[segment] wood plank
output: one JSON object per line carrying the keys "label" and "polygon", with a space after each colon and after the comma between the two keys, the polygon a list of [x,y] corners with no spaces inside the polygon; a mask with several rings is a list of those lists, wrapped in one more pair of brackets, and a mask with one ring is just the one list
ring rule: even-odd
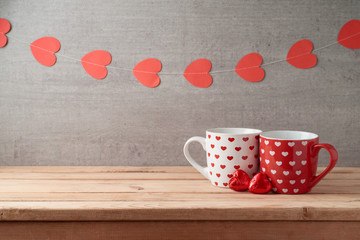
{"label": "wood plank", "polygon": [[[42,181],[36,180],[0,180],[0,192],[140,192],[192,192],[196,193],[201,192],[227,192],[230,190],[228,189],[212,186],[208,180],[196,180],[196,184],[194,184],[194,180],[89,180],[85,181],[75,180],[46,180]],[[360,181],[356,180],[323,180],[318,185],[313,188],[312,192],[317,193],[346,193],[350,194],[355,193],[360,193]]]}
{"label": "wood plank", "polygon": [[204,202],[212,202],[225,201],[229,203],[239,201],[298,201],[305,204],[313,202],[320,202],[320,201],[328,203],[346,202],[350,204],[359,202],[360,194],[318,194],[312,193],[296,195],[270,194],[259,195],[246,192],[237,193],[237,192],[230,191],[225,193],[149,193],[145,192],[129,193],[88,193],[84,192],[64,193],[58,193],[54,192],[50,193],[38,192],[8,192],[0,193],[0,202],[53,202],[51,201],[59,202],[96,202],[127,201],[134,201],[134,199],[141,201],[181,201]]}
{"label": "wood plank", "polygon": [[129,221],[152,220],[265,220],[295,220],[300,221],[304,220],[333,221],[360,221],[360,202],[341,202],[337,201],[333,202],[315,202],[286,201],[279,198],[278,201],[210,201],[206,202],[194,201],[158,201],[134,201],[90,202],[0,202],[1,221],[82,221]]}
{"label": "wood plank", "polygon": [[146,222],[142,221],[140,222],[12,222],[0,223],[0,230],[2,239],[11,240],[62,240],[66,239],[87,240],[150,239],[148,240],[171,239],[173,240],[182,239],[213,240],[211,239],[234,240],[240,239],[245,240],[251,239],[254,240],[301,240],[305,239],[309,240],[316,239],[336,240],[343,239],[358,239],[360,233],[359,222],[283,222],[285,221],[275,222],[235,221],[204,221],[186,222],[182,221],[174,222]]}

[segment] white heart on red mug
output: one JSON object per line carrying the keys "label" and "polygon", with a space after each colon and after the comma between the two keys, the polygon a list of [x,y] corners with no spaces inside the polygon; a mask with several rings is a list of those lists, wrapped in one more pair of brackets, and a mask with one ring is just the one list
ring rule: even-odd
{"label": "white heart on red mug", "polygon": [[295,144],[295,142],[288,142],[288,146],[293,147]]}

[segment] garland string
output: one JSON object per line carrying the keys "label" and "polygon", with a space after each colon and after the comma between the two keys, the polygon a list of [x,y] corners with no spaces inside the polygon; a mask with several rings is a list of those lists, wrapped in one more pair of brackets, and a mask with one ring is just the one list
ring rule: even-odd
{"label": "garland string", "polygon": [[[28,46],[35,47],[53,54],[57,56],[58,56],[69,59],[74,61],[87,63],[90,64],[103,67],[103,65],[101,65],[94,63],[80,60],[80,59],[75,58],[59,53],[55,53],[49,50],[40,47],[35,45],[29,44],[26,42],[20,39],[14,37],[7,34],[7,37],[16,41],[24,44]],[[174,72],[157,72],[159,73],[154,72],[135,70],[129,68],[123,67],[110,66],[106,66],[107,68],[112,69],[116,69],[126,71],[136,72],[143,73],[148,73],[162,75],[183,75],[183,71],[182,73]],[[216,74],[221,73],[232,72],[236,70],[242,70],[254,68],[260,66],[251,66],[249,67],[239,68],[214,71],[207,72],[193,73],[186,73],[189,74]],[[340,42],[344,41],[348,39],[356,36],[360,34],[360,32],[357,33],[349,36],[340,40],[312,50],[312,52],[316,52],[321,50],[332,46]],[[262,67],[282,62],[286,61],[289,59],[297,58],[306,55],[310,53],[303,53],[305,54],[300,54],[293,57],[279,60],[272,61],[264,64],[259,65]]]}

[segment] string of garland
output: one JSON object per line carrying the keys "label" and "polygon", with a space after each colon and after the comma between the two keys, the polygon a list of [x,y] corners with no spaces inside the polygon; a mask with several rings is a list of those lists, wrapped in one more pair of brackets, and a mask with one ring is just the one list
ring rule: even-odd
{"label": "string of garland", "polygon": [[55,64],[58,56],[82,63],[83,67],[88,74],[96,79],[104,79],[108,73],[107,69],[115,69],[125,71],[132,71],[137,80],[146,87],[157,87],[160,83],[160,79],[159,75],[182,75],[193,85],[197,87],[204,88],[209,87],[212,83],[212,75],[222,73],[231,72],[235,71],[240,77],[247,81],[254,82],[262,81],[265,75],[263,67],[286,61],[294,67],[302,69],[308,69],[314,67],[317,62],[317,56],[313,53],[323,49],[328,48],[338,43],[347,48],[356,49],[360,49],[360,21],[356,19],[351,20],[343,25],[339,33],[337,41],[315,49],[313,49],[313,44],[310,40],[304,39],[297,42],[291,47],[285,59],[278,60],[262,64],[263,59],[261,55],[257,53],[250,53],[241,58],[234,70],[230,69],[211,71],[212,65],[209,59],[198,59],[189,64],[184,73],[174,72],[161,72],[162,64],[158,59],[152,58],[146,59],[140,62],[132,69],[124,67],[108,66],[111,62],[112,58],[109,52],[102,50],[96,50],[87,54],[81,59],[75,58],[59,53],[61,46],[60,42],[55,38],[51,37],[45,37],[38,39],[30,44],[20,39],[6,35],[11,30],[11,23],[7,20],[0,17],[0,48],[7,45],[7,37],[13,40],[29,46],[35,59],[41,64],[49,67]]}

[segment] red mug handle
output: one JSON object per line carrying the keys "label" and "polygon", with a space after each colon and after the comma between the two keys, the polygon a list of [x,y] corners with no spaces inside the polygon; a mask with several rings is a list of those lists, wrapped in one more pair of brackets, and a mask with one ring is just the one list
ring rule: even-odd
{"label": "red mug handle", "polygon": [[310,184],[310,188],[314,187],[319,181],[333,169],[337,162],[338,158],[338,154],[336,150],[332,145],[325,143],[320,143],[322,144],[317,144],[313,145],[313,154],[316,155],[318,154],[321,149],[322,148],[326,149],[329,152],[330,156],[330,162],[326,169],[319,175],[314,177],[311,182]]}

